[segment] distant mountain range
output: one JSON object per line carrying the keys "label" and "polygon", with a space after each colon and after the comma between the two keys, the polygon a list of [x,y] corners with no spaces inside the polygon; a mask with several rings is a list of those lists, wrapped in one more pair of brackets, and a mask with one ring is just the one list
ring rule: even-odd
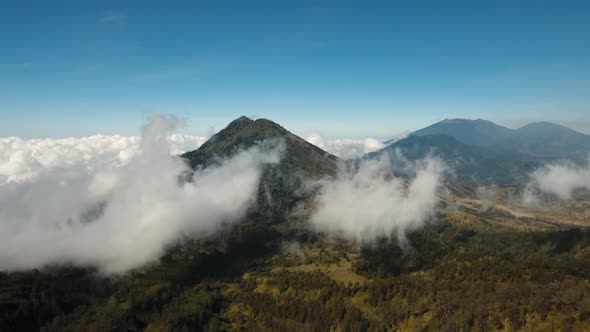
{"label": "distant mountain range", "polygon": [[497,151],[516,152],[529,156],[539,158],[543,160],[568,159],[577,162],[584,161],[590,152],[590,135],[586,135],[565,127],[548,122],[538,122],[529,124],[518,129],[507,128],[486,120],[447,119],[409,134],[413,136],[444,135],[452,137],[465,144],[486,148]]}
{"label": "distant mountain range", "polygon": [[518,129],[512,129],[501,126],[487,120],[446,119],[437,123],[411,133],[407,138],[394,142],[381,150],[370,154],[366,157],[375,158],[387,153],[394,164],[402,162],[397,151],[410,160],[418,160],[430,155],[443,159],[453,169],[456,180],[481,184],[502,184],[523,183],[528,181],[528,174],[536,168],[548,162],[564,159],[577,163],[585,162],[590,152],[590,136],[556,124],[545,122],[533,123]]}

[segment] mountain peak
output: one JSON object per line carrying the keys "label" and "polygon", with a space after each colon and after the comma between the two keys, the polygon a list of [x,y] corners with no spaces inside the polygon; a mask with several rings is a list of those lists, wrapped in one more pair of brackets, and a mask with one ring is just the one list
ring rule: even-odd
{"label": "mountain peak", "polygon": [[578,133],[575,130],[565,127],[561,125],[550,122],[534,122],[529,124],[528,124],[521,127],[522,128],[516,129],[519,131],[540,130],[550,130],[554,131],[556,130],[563,131],[574,132]]}
{"label": "mountain peak", "polygon": [[477,119],[451,118],[452,119],[446,118],[445,118],[444,120],[438,122],[438,123],[443,124],[486,124],[497,125],[491,121],[479,118]]}
{"label": "mountain peak", "polygon": [[223,159],[231,156],[238,152],[252,147],[266,140],[282,140],[286,146],[279,163],[275,165],[266,165],[262,171],[254,212],[258,217],[273,223],[282,221],[289,211],[307,197],[304,187],[304,179],[318,179],[327,176],[332,176],[336,173],[338,158],[298,137],[271,120],[263,119],[252,120],[246,117],[240,117],[232,122],[225,128],[213,136],[198,149],[182,155],[188,162],[193,169],[210,166],[218,163]]}
{"label": "mountain peak", "polygon": [[321,174],[334,173],[336,157],[293,134],[278,124],[268,119],[260,118],[255,120],[242,116],[214,135],[198,149],[181,155],[190,162],[191,167],[205,166],[215,162],[218,157],[228,157],[236,152],[250,147],[265,140],[274,139],[283,139],[287,145],[287,153],[286,160],[290,160],[299,169],[310,174]]}
{"label": "mountain peak", "polygon": [[253,122],[253,120],[246,116],[240,116],[240,117],[230,122],[227,127],[245,126]]}
{"label": "mountain peak", "polygon": [[411,133],[411,136],[422,136],[438,134],[451,136],[464,143],[474,145],[487,146],[492,144],[498,140],[510,134],[511,129],[498,125],[488,120],[480,119],[473,120],[469,119],[457,119],[446,119],[424,128]]}
{"label": "mountain peak", "polygon": [[581,133],[569,128],[550,122],[535,122],[527,125],[515,130],[515,137],[512,137],[508,144],[537,157],[559,159],[569,159],[578,162],[585,162],[587,154],[590,149],[590,136]]}
{"label": "mountain peak", "polygon": [[268,119],[263,118],[259,118],[252,122],[250,126],[253,132],[256,132],[260,136],[267,136],[271,137],[283,135],[291,133],[283,127],[277,123]]}
{"label": "mountain peak", "polygon": [[411,136],[423,136],[439,134],[451,136],[464,144],[491,149],[498,151],[519,153],[533,158],[560,159],[565,158],[575,160],[585,159],[587,152],[590,148],[590,137],[569,128],[549,122],[537,122],[526,125],[518,129],[510,129],[496,124],[490,121],[481,119],[474,120],[462,119],[446,119],[412,133]]}

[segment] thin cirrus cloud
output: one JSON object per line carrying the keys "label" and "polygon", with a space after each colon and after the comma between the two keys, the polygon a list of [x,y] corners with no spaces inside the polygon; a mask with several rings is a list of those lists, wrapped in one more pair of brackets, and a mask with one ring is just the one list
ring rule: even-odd
{"label": "thin cirrus cloud", "polygon": [[127,16],[126,15],[118,14],[108,14],[110,15],[106,15],[99,17],[98,21],[101,23],[116,23],[125,21],[127,18]]}
{"label": "thin cirrus cloud", "polygon": [[172,117],[155,116],[143,129],[137,153],[122,166],[105,165],[89,173],[82,164],[50,169],[33,178],[0,186],[0,271],[27,270],[53,264],[69,264],[98,267],[103,273],[122,273],[158,260],[168,246],[178,241],[184,236],[208,236],[228,223],[238,221],[254,198],[263,165],[278,162],[282,154],[280,145],[265,148],[261,145],[242,151],[218,165],[195,171],[191,182],[179,184],[179,175],[190,171],[185,162],[171,153],[166,133],[175,128],[180,122]]}

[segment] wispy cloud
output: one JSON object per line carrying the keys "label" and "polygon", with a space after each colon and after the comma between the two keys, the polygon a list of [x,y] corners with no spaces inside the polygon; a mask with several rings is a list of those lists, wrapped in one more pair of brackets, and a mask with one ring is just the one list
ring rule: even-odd
{"label": "wispy cloud", "polygon": [[335,155],[344,159],[351,159],[358,158],[369,152],[373,152],[385,147],[385,144],[374,138],[356,139],[335,139],[331,140],[325,139],[317,132],[314,132],[307,136],[306,140],[311,143]]}
{"label": "wispy cloud", "polygon": [[583,166],[578,165],[568,162],[549,164],[537,170],[530,175],[531,180],[525,194],[525,202],[532,201],[532,196],[531,187],[537,188],[544,192],[556,195],[562,199],[570,199],[574,190],[583,188],[590,189],[590,157],[587,164]]}
{"label": "wispy cloud", "polygon": [[317,208],[310,220],[314,228],[318,230],[339,235],[362,242],[370,242],[380,237],[396,237],[401,241],[405,241],[406,232],[419,228],[434,212],[438,199],[438,193],[447,170],[443,162],[435,158],[429,158],[406,165],[414,170],[415,176],[407,180],[394,176],[390,159],[383,157],[379,159],[362,161],[357,169],[341,169],[336,180],[326,179],[318,182],[319,188],[319,194],[316,198]]}
{"label": "wispy cloud", "polygon": [[106,15],[99,17],[98,21],[101,23],[116,23],[125,21],[127,18],[127,16],[126,15],[118,14],[108,14],[110,15]]}

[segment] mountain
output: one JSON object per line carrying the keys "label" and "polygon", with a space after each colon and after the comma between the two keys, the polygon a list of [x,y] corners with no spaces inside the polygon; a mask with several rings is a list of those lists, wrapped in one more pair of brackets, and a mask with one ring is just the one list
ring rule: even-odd
{"label": "mountain", "polygon": [[404,158],[413,161],[432,156],[440,157],[449,166],[456,180],[481,184],[507,184],[526,181],[526,174],[536,167],[537,163],[517,153],[498,151],[466,144],[451,136],[439,134],[423,136],[413,135],[392,144],[379,151],[369,154],[367,158],[377,158],[386,154],[392,162],[395,169],[403,169],[404,161],[396,151],[400,151]]}
{"label": "mountain", "polygon": [[322,176],[328,174],[334,174],[338,158],[286,130],[278,124],[270,120],[261,118],[256,120],[243,116],[232,122],[225,128],[213,136],[198,149],[186,153],[181,156],[187,159],[191,167],[195,168],[214,162],[220,158],[228,157],[242,149],[246,149],[265,140],[283,139],[286,144],[286,152],[281,164],[291,166],[291,171],[300,172],[307,176]]}
{"label": "mountain", "polygon": [[581,162],[585,161],[590,151],[590,136],[578,132],[569,128],[547,122],[538,122],[529,124],[514,131],[512,135],[499,142],[498,147],[506,149],[512,148],[522,153],[537,157],[548,159],[554,158],[558,159],[562,159],[566,158]]}
{"label": "mountain", "polygon": [[[259,220],[264,219],[272,223],[282,222],[286,217],[286,213],[306,198],[305,193],[301,190],[306,181],[317,179],[327,176],[332,176],[336,174],[338,158],[293,134],[278,124],[268,119],[259,119],[255,120],[242,116],[232,122],[224,129],[213,136],[198,149],[182,155],[193,169],[209,166],[242,150],[253,146],[264,141],[275,141],[282,140],[285,144],[285,150],[281,160],[277,165],[267,165],[263,171],[259,186],[258,195],[253,218]],[[271,197],[272,203],[266,198]]]}
{"label": "mountain", "polygon": [[547,160],[564,159],[570,159],[576,162],[584,162],[590,152],[590,136],[559,125],[547,122],[532,123],[518,129],[512,129],[500,126],[490,121],[480,119],[476,120],[460,119],[446,119],[410,134],[414,136],[423,136],[440,134],[450,136],[465,144],[487,148],[491,150],[518,153],[537,159]]}
{"label": "mountain", "polygon": [[409,134],[416,136],[423,136],[439,134],[445,135],[453,137],[459,141],[466,144],[485,147],[494,145],[498,141],[512,134],[513,130],[496,124],[490,121],[481,119],[474,120],[462,119],[446,119]]}

